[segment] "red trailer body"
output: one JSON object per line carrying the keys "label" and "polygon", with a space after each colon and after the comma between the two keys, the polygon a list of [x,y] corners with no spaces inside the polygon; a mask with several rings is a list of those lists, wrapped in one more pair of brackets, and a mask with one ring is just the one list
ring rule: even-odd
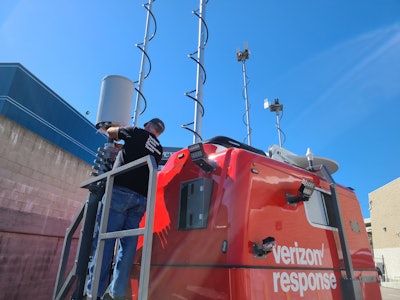
{"label": "red trailer body", "polygon": [[[347,299],[343,294],[343,282],[346,278],[341,246],[331,204],[330,185],[320,174],[241,148],[227,147],[212,143],[203,143],[204,151],[215,168],[210,172],[206,172],[193,162],[187,147],[173,154],[158,175],[155,221],[149,288],[149,299],[228,299],[232,300],[255,299]],[[347,237],[354,273],[353,279],[360,288],[357,299],[381,299],[380,290],[372,254],[357,197],[351,189],[337,185],[337,197],[341,207],[344,227]],[[303,180],[313,181],[316,187],[310,199],[292,204],[287,202],[287,195],[296,195]],[[132,272],[132,292],[135,300],[138,274],[140,266],[135,266]],[[267,251],[263,251],[262,243],[266,241],[275,241]]]}

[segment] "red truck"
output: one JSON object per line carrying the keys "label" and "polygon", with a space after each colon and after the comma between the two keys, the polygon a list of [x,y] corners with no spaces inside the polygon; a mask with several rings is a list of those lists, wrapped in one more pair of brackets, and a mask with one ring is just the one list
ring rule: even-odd
{"label": "red truck", "polygon": [[[264,299],[381,299],[380,289],[372,253],[357,197],[352,189],[336,184],[330,175],[337,169],[337,165],[329,159],[315,158],[309,162],[303,157],[298,157],[279,147],[272,148],[269,154],[225,137],[216,137],[205,142],[192,145],[173,154],[158,175],[157,185],[154,232],[151,260],[148,299],[197,299],[259,300]],[[132,299],[136,299],[140,264],[133,267],[131,279]]]}

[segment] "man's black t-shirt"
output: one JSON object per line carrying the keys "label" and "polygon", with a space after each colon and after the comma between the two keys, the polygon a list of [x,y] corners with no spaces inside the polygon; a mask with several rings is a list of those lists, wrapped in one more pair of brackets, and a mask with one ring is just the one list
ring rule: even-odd
{"label": "man's black t-shirt", "polygon": [[[118,128],[118,138],[125,141],[123,148],[119,153],[114,164],[114,168],[118,167],[148,155],[154,156],[157,166],[161,159],[163,150],[163,149],[157,138],[151,133],[143,129],[131,126],[131,127]],[[142,195],[147,196],[149,171],[148,166],[146,165],[115,177],[114,184],[121,186],[126,187]]]}

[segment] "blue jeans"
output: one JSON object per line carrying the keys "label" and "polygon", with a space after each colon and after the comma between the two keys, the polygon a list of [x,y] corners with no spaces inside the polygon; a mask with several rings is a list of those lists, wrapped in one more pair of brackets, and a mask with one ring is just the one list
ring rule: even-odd
{"label": "blue jeans", "polygon": [[[145,212],[147,200],[144,196],[134,192],[127,188],[119,186],[114,186],[113,188],[107,230],[107,232],[126,230],[137,228]],[[109,289],[113,296],[125,296],[126,289],[128,285],[130,273],[136,252],[138,236],[121,237],[116,259],[116,263],[114,267],[113,274]],[[97,296],[103,295],[107,287],[114,250],[115,244],[115,239],[106,239],[105,243],[98,291]],[[87,293],[91,294],[92,277],[97,254],[96,247],[97,249],[98,234],[101,216],[105,198],[104,196],[102,204],[97,217],[97,224],[96,232],[94,236],[94,254],[89,266],[89,278],[87,288]]]}

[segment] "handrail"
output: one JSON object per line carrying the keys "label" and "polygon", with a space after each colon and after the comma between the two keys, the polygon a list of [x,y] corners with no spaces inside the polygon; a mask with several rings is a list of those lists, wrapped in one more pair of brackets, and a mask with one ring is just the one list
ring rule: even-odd
{"label": "handrail", "polygon": [[[98,176],[100,178],[96,178],[83,182],[80,187],[87,187],[91,184],[99,180],[106,178],[107,180],[105,188],[105,198],[99,232],[97,250],[96,261],[94,265],[92,291],[92,299],[96,299],[101,269],[101,265],[104,249],[104,239],[138,235],[144,235],[141,269],[139,283],[139,291],[138,298],[141,300],[147,299],[148,291],[149,274],[151,253],[153,226],[154,228],[154,215],[157,169],[155,161],[153,156],[149,155],[125,165]],[[126,172],[134,168],[140,167],[146,164],[149,168],[149,181],[147,194],[146,221],[145,227],[136,229],[117,231],[111,233],[107,233],[107,228],[109,213],[112,191],[115,176]]]}
{"label": "handrail", "polygon": [[[110,238],[119,238],[127,236],[144,235],[141,267],[139,287],[138,295],[140,300],[147,299],[150,268],[151,251],[153,234],[154,220],[154,213],[156,189],[157,177],[157,165],[153,156],[149,155],[85,181],[81,183],[80,187],[91,189],[89,198],[82,207],[68,229],[66,233],[59,269],[57,276],[53,298],[54,300],[65,299],[66,296],[74,281],[80,274],[81,269],[87,270],[88,260],[88,249],[91,249],[94,223],[98,203],[104,194],[106,194],[100,227],[97,251],[98,253],[93,273],[92,298],[96,300],[104,245],[104,240]],[[134,229],[106,233],[114,177],[120,174],[145,165],[149,167],[149,178],[147,195],[146,218],[146,222],[145,227]],[[81,233],[77,249],[75,264],[64,283],[65,275],[65,271],[70,250],[72,238],[82,220],[84,224],[84,228]],[[99,182],[106,180],[105,187],[105,193],[94,190],[90,188]],[[81,291],[77,288],[79,295],[75,295],[78,300],[82,299]],[[80,289],[85,281],[80,278]]]}

